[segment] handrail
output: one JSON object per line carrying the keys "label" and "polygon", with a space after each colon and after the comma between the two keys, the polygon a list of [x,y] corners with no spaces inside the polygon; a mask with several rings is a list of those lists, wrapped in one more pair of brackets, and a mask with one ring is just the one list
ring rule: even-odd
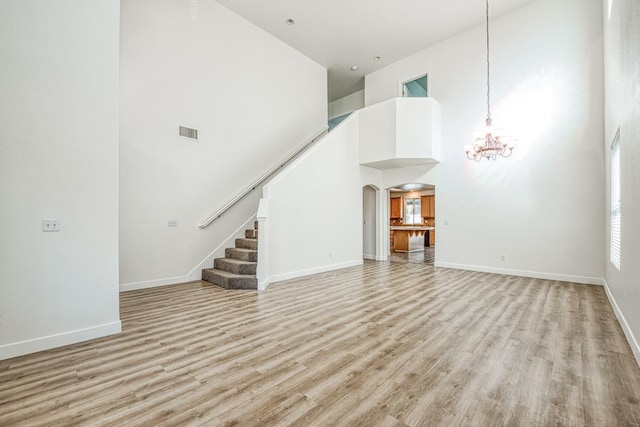
{"label": "handrail", "polygon": [[325,126],[293,151],[282,160],[249,186],[232,199],[210,216],[198,226],[202,229],[205,228],[222,215],[243,198],[267,179],[274,173],[285,165],[303,151],[310,146],[327,133],[327,127]]}

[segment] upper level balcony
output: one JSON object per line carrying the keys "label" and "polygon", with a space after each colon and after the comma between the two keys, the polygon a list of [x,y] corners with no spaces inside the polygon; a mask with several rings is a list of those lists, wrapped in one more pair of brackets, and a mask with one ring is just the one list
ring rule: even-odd
{"label": "upper level balcony", "polygon": [[440,161],[441,117],[441,106],[434,98],[394,98],[365,108],[359,111],[359,154],[360,164],[379,169],[392,169],[423,164],[436,163]]}

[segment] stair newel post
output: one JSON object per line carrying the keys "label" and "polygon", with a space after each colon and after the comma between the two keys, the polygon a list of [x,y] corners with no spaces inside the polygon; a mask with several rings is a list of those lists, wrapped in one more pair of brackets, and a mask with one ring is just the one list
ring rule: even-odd
{"label": "stair newel post", "polygon": [[259,203],[258,209],[256,217],[257,223],[257,227],[259,231],[257,265],[256,274],[258,282],[258,290],[265,290],[269,282],[269,256],[268,252],[269,232],[269,223],[268,219],[269,201],[267,198],[262,198]]}

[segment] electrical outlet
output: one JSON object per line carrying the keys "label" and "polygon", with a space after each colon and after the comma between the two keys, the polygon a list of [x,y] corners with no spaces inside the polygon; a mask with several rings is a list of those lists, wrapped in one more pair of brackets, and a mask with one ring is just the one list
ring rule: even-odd
{"label": "electrical outlet", "polygon": [[449,221],[447,220],[445,220],[444,223],[445,226],[448,226],[449,225]]}
{"label": "electrical outlet", "polygon": [[504,262],[506,261],[506,256],[504,255],[501,256],[501,261]]}
{"label": "electrical outlet", "polygon": [[60,223],[58,219],[43,219],[42,222],[42,231],[49,232],[56,231],[60,231]]}
{"label": "electrical outlet", "polygon": [[168,227],[176,227],[178,226],[177,221],[178,220],[168,220]]}

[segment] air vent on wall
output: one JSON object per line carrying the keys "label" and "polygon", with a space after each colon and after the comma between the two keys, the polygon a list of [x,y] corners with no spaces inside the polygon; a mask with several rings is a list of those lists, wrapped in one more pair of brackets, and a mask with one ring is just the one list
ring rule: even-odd
{"label": "air vent on wall", "polygon": [[186,127],[182,126],[179,126],[179,136],[196,140],[198,139],[198,130],[196,129]]}

